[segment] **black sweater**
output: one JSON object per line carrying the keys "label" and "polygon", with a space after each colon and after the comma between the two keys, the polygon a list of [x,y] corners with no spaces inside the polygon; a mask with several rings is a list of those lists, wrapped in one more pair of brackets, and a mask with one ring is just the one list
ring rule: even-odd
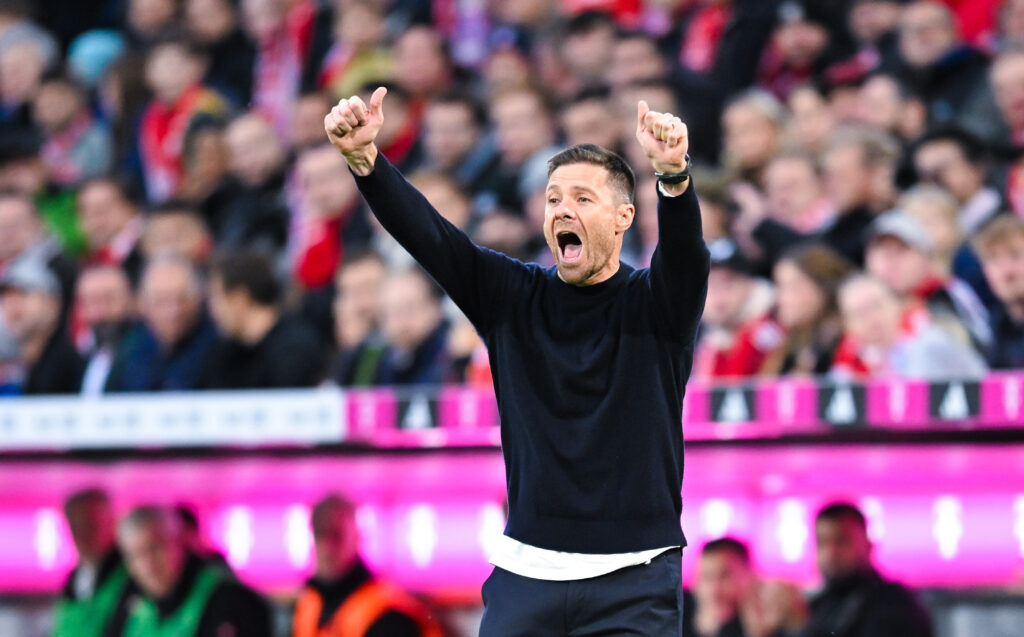
{"label": "black sweater", "polygon": [[382,225],[422,264],[472,322],[487,346],[498,403],[508,491],[509,518],[505,534],[529,545],[551,550],[602,554],[628,552],[685,544],[680,525],[683,454],[681,415],[685,385],[691,370],[694,340],[706,293],[709,259],[702,237],[698,203],[693,187],[677,198],[659,197],[660,241],[649,269],[636,270],[625,264],[607,281],[579,288],[561,281],[555,268],[526,264],[473,244],[465,234],[442,218],[381,154],[372,173],[356,179],[361,192]]}

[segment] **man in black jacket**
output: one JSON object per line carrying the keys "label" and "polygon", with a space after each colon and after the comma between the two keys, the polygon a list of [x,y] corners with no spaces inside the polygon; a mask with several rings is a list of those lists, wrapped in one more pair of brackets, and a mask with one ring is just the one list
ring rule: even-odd
{"label": "man in black jacket", "polygon": [[867,534],[866,520],[858,508],[846,503],[834,503],[821,510],[816,518],[817,562],[826,584],[821,594],[812,601],[810,623],[800,637],[932,637],[931,620],[909,590],[898,584],[882,578],[871,563],[872,546]]}
{"label": "man in black jacket", "polygon": [[548,268],[525,264],[476,245],[438,213],[379,152],[374,142],[383,122],[383,87],[365,104],[358,98],[342,100],[324,119],[329,138],[344,156],[375,216],[459,305],[486,343],[499,406],[508,488],[509,518],[502,541],[490,560],[496,568],[482,589],[485,606],[481,635],[641,634],[662,636],[682,634],[681,548],[686,544],[680,525],[683,452],[681,422],[682,400],[692,361],[695,334],[706,295],[709,255],[702,238],[699,205],[688,174],[686,126],[674,115],[651,111],[644,100],[638,103],[636,136],[658,175],[660,241],[649,268],[637,270],[619,261],[623,237],[634,219],[632,170],[618,155],[592,145],[573,146],[549,159],[543,234],[557,264]]}

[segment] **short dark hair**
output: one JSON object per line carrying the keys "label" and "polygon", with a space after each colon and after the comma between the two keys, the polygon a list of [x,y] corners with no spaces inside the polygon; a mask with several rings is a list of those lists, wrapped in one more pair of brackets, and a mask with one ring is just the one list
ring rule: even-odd
{"label": "short dark hair", "polygon": [[448,89],[432,97],[428,103],[427,108],[434,105],[443,105],[462,106],[469,112],[474,123],[478,126],[484,126],[487,122],[487,113],[480,101],[474,98],[473,95],[466,91],[458,89]]}
{"label": "short dark hair", "polygon": [[199,528],[199,523],[198,518],[191,506],[183,503],[180,503],[174,507],[174,512],[180,521],[182,528],[194,532],[198,532]]}
{"label": "short dark hair", "polygon": [[834,502],[827,505],[819,511],[816,517],[816,523],[823,521],[830,521],[837,522],[844,519],[850,520],[866,531],[867,527],[866,519],[863,513],[854,505],[848,502]]}
{"label": "short dark hair", "polygon": [[584,163],[596,165],[605,168],[608,173],[608,184],[623,195],[628,203],[633,203],[636,178],[628,163],[620,156],[612,151],[590,143],[576,145],[559,152],[548,160],[548,178],[558,168],[565,165]]}
{"label": "short dark hair", "polygon": [[957,146],[967,161],[972,164],[979,164],[987,158],[985,144],[972,133],[960,127],[953,125],[946,125],[927,131],[914,145],[913,150],[914,154],[925,145],[934,142],[952,142]]}
{"label": "short dark hair", "polygon": [[316,503],[312,509],[311,514],[311,524],[313,535],[316,539],[322,537],[327,533],[326,525],[330,516],[334,514],[340,514],[344,516],[354,515],[356,508],[352,501],[340,494],[333,493],[326,496]]}
{"label": "short dark hair", "polygon": [[69,495],[64,503],[63,509],[66,518],[70,518],[75,511],[84,506],[93,504],[106,505],[110,505],[110,498],[106,491],[98,487],[91,487],[79,490]]}
{"label": "short dark hair", "polygon": [[739,540],[731,537],[723,537],[707,542],[703,547],[701,551],[701,556],[718,553],[727,553],[734,556],[747,566],[751,564],[750,552],[746,544]]}
{"label": "short dark hair", "polygon": [[211,275],[219,279],[226,293],[241,289],[258,305],[273,306],[280,302],[282,295],[282,286],[275,272],[271,259],[264,253],[252,250],[233,250],[216,254],[211,265]]}

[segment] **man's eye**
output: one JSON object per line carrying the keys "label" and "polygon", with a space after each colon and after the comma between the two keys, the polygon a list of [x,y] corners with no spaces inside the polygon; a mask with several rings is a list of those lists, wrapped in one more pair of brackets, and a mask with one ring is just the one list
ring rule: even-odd
{"label": "man's eye", "polygon": [[549,204],[554,205],[558,203],[558,199],[556,198],[549,198],[548,201]]}
{"label": "man's eye", "polygon": [[578,198],[578,200],[579,202],[588,203],[591,201],[588,197],[582,196]]}

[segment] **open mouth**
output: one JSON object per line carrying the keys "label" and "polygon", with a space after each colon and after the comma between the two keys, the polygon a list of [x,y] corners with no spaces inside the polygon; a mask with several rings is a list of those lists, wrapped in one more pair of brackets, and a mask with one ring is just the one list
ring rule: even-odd
{"label": "open mouth", "polygon": [[576,233],[569,231],[561,231],[556,236],[557,241],[562,261],[570,264],[578,261],[582,253],[582,241]]}

